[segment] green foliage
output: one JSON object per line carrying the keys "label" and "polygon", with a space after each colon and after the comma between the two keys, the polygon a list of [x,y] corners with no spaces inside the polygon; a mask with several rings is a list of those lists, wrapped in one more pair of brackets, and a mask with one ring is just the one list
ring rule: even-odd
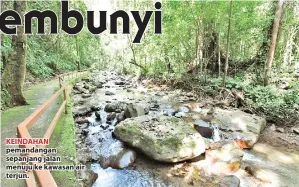
{"label": "green foliage", "polygon": [[[270,118],[279,120],[286,121],[291,118],[298,118],[299,110],[299,82],[297,81],[292,82],[287,90],[279,89],[274,86],[268,86],[266,87],[252,84],[248,80],[240,78],[241,77],[231,78],[229,77],[227,80],[226,88],[231,90],[235,89],[240,91],[244,93],[245,101],[244,105],[248,105],[256,110],[266,115]],[[206,92],[211,93],[219,91],[222,85],[221,79],[210,78],[206,84]]]}
{"label": "green foliage", "polygon": [[[27,69],[27,74],[26,78],[31,76],[43,78],[49,77],[59,73],[62,73],[78,69],[78,65],[77,62],[80,61],[80,68],[83,69],[91,66],[91,64],[95,62],[97,57],[99,56],[94,54],[97,53],[97,48],[99,48],[99,40],[98,36],[93,35],[88,32],[86,26],[77,36],[79,50],[77,53],[76,42],[76,37],[66,34],[60,30],[57,35],[28,35],[27,40],[27,59],[26,63]],[[56,12],[60,23],[60,1],[28,1],[28,9],[35,9],[43,11],[49,9]],[[7,57],[12,50],[11,47],[11,36],[4,35],[1,44],[1,55]],[[86,13],[87,7],[83,1],[75,1],[71,3],[71,7]],[[37,31],[37,23],[36,19],[32,19],[32,30],[35,34]],[[50,21],[46,19],[45,26],[45,30],[47,34],[50,29]],[[4,9],[8,9],[11,7],[13,2],[6,2]],[[2,61],[1,66],[2,70],[4,65]]]}
{"label": "green foliage", "polygon": [[11,102],[11,96],[7,91],[7,90],[2,89],[1,92],[1,110],[5,110],[7,108],[5,107],[10,107],[11,103],[10,100]]}

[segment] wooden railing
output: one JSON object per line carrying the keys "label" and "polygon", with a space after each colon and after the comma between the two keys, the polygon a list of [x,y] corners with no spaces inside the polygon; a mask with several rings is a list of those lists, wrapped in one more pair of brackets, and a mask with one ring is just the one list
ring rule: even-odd
{"label": "wooden railing", "polygon": [[[56,114],[43,137],[46,139],[50,139],[51,135],[63,111],[67,114],[66,99],[67,93],[67,89],[65,84],[65,80],[68,79],[70,80],[76,77],[82,76],[89,72],[85,70],[86,71],[79,71],[67,73],[59,76],[59,83],[60,89],[55,93],[44,103],[28,117],[22,122],[17,126],[17,138],[24,138],[28,139],[32,138],[28,130],[30,129],[41,116],[53,103],[63,92],[64,99]],[[49,170],[34,170],[27,173],[29,177],[26,181],[27,187],[34,187],[38,185],[42,187],[58,187],[54,179]],[[30,148],[34,147],[45,148],[46,145],[41,146],[33,145],[20,145],[20,148]],[[39,154],[34,154],[24,155],[24,154],[20,156],[42,156]],[[37,164],[35,163],[29,163],[32,164]]]}

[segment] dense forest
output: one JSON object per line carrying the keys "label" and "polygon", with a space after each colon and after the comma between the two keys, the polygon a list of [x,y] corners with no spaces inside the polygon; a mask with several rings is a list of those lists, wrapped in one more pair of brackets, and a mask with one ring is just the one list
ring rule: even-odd
{"label": "dense forest", "polygon": [[[154,21],[151,20],[140,44],[132,44],[132,39],[138,30],[132,21],[132,34],[122,34],[122,24],[120,20],[118,30],[120,34],[110,35],[107,31],[99,35],[91,35],[86,28],[78,35],[67,35],[61,31],[56,35],[24,35],[20,26],[17,36],[1,35],[1,47],[2,109],[12,106],[26,104],[22,94],[24,82],[33,82],[46,79],[65,72],[90,68],[113,70],[125,74],[137,74],[145,78],[150,78],[164,82],[174,87],[194,91],[203,96],[218,97],[220,104],[235,106],[252,113],[267,115],[270,121],[286,121],[291,122],[298,117],[299,90],[298,86],[299,66],[299,1],[278,1],[162,1],[163,21],[163,33],[159,35],[153,34]],[[1,10],[15,9],[22,15],[27,10],[35,9],[42,10],[51,9],[59,14],[60,8],[60,1],[1,1]],[[148,1],[134,1],[130,2],[112,1],[108,6],[114,10],[152,10],[155,3]],[[88,9],[97,10],[108,8],[92,6],[92,1],[71,1],[70,8],[84,12]],[[33,31],[36,31],[36,21],[33,21]],[[49,22],[46,20],[46,31],[49,30]],[[24,44],[26,48],[20,48],[19,41]]]}

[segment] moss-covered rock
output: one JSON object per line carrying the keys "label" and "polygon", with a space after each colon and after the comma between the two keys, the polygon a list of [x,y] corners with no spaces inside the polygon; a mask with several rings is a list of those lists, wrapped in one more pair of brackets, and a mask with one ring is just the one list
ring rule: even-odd
{"label": "moss-covered rock", "polygon": [[117,138],[129,144],[130,145],[139,149],[147,155],[152,158],[159,161],[170,162],[177,162],[186,160],[191,159],[200,155],[205,151],[205,145],[204,140],[200,134],[192,127],[182,120],[173,117],[159,116],[152,116],[146,115],[138,117],[127,119],[116,126],[114,133]]}

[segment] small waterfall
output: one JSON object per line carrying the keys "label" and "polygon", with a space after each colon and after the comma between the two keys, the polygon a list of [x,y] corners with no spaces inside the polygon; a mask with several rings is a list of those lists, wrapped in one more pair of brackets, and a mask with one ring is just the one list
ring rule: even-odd
{"label": "small waterfall", "polygon": [[213,131],[213,135],[212,138],[213,136],[213,141],[216,142],[217,142],[221,141],[221,137],[219,129],[217,125],[216,124],[214,125],[212,124]]}

